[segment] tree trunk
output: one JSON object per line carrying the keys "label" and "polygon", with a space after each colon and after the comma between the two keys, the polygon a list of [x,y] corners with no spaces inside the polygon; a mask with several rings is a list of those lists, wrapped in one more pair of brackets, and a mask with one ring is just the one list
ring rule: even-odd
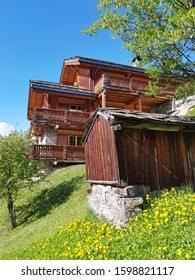
{"label": "tree trunk", "polygon": [[17,225],[16,220],[16,216],[15,214],[13,201],[11,195],[8,199],[8,203],[7,206],[9,215],[10,221],[12,228],[15,228]]}

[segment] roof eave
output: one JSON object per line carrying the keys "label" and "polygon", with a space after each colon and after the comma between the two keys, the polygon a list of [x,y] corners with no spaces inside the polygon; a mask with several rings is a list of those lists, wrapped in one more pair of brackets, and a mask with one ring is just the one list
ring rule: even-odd
{"label": "roof eave", "polygon": [[[60,93],[70,93],[70,94],[83,96],[95,98],[97,97],[97,94],[94,93],[89,91],[83,90],[79,88],[77,90],[76,86],[75,88],[71,87],[73,86],[69,87],[68,84],[66,88],[65,87],[66,85],[62,84],[61,86],[65,88],[62,88],[55,87],[55,84],[51,85],[45,85],[40,83],[42,82],[36,81],[30,81],[30,89],[37,90]],[[60,84],[59,85],[60,87]]]}

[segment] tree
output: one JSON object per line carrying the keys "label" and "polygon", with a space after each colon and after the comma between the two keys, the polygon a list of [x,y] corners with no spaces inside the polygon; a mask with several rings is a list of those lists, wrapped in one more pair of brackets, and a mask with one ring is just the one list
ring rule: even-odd
{"label": "tree", "polygon": [[38,163],[32,160],[28,157],[28,153],[30,149],[31,143],[26,132],[21,133],[15,131],[10,134],[6,137],[0,136],[0,193],[1,197],[5,197],[7,201],[7,206],[11,225],[13,228],[17,226],[15,213],[14,208],[14,199],[16,196],[17,192],[20,188],[24,186],[32,183],[32,176],[34,176],[39,172]]}
{"label": "tree", "polygon": [[145,66],[148,73],[153,79],[158,79],[162,76],[190,83],[193,83],[195,76],[195,57],[194,53],[195,49],[195,1],[193,0],[144,0],[99,0],[97,8],[99,19],[86,29],[84,33],[92,35],[103,29],[111,31],[114,37],[122,39],[125,48],[131,51],[133,55],[142,59],[142,66]]}

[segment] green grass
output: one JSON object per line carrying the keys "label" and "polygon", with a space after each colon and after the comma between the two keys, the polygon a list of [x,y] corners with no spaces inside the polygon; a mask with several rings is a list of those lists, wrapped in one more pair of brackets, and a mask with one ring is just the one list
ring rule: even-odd
{"label": "green grass", "polygon": [[102,221],[94,221],[94,218],[88,219],[78,219],[71,221],[68,225],[60,227],[57,231],[43,239],[39,240],[32,245],[23,250],[11,255],[13,259],[33,259],[42,260],[46,259],[55,260],[63,259],[108,260],[118,260],[137,259],[182,260],[195,259],[195,195],[189,187],[178,191],[174,189],[169,192],[164,190],[160,197],[151,199],[146,195],[147,208],[138,216],[129,223],[126,228],[121,229]]}
{"label": "green grass", "polygon": [[1,217],[0,224],[0,259],[35,259],[40,260],[48,259],[52,260],[65,259],[82,259],[89,260],[98,259],[102,260],[111,259],[155,259],[174,260],[195,259],[195,194],[190,187],[178,189],[173,188],[169,191],[163,191],[159,197],[151,198],[147,195],[145,200],[143,212],[129,223],[126,228],[118,228],[109,224],[103,220],[96,219],[92,211],[87,210],[87,190],[88,186],[85,182],[85,165],[78,165],[63,169],[49,175],[45,180],[35,184],[31,189],[27,188],[20,191],[16,205],[19,226],[13,230],[10,229],[6,211],[6,205],[1,199],[0,204]]}
{"label": "green grass", "polygon": [[70,166],[52,173],[43,180],[36,183],[30,188],[24,188],[20,190],[16,199],[15,200],[15,206],[18,225],[15,229],[11,229],[7,212],[6,201],[0,198],[0,259],[6,259],[15,252],[20,251],[22,248],[30,246],[35,241],[45,237],[55,232],[61,226],[65,226],[74,219],[84,218],[87,214],[87,190],[88,186],[85,180],[85,165],[78,165],[74,166]]}

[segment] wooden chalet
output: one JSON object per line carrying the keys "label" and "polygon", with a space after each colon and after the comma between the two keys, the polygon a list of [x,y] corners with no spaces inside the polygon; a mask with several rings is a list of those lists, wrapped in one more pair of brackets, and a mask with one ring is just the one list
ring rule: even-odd
{"label": "wooden chalet", "polygon": [[146,112],[154,111],[158,106],[165,103],[170,95],[173,96],[175,92],[175,87],[161,91],[159,97],[150,97],[146,96],[148,84],[150,80],[143,69],[135,67],[111,62],[83,57],[76,57],[64,60],[59,83],[36,81],[31,80],[29,84],[28,119],[31,122],[30,127],[30,133],[34,140],[34,145],[30,156],[36,159],[52,160],[53,161],[84,162],[85,158],[84,151],[81,140],[84,134],[84,126],[86,121],[97,108],[109,106],[113,107]]}
{"label": "wooden chalet", "polygon": [[116,108],[103,108],[97,110],[95,114],[89,119],[86,125],[85,141],[85,153],[87,177],[87,181],[92,184],[110,185],[117,187],[122,187],[138,185],[150,186],[151,191],[174,186],[179,186],[183,183],[188,183],[195,184],[195,118],[191,117],[176,117],[163,114],[155,114],[132,111]]}

